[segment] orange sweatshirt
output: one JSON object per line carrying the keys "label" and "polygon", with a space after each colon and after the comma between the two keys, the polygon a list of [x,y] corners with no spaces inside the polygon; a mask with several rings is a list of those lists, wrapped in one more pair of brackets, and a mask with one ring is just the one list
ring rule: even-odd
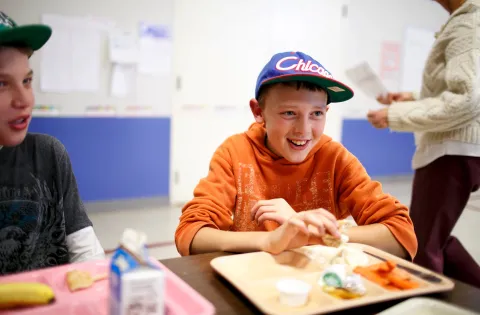
{"label": "orange sweatshirt", "polygon": [[417,242],[412,222],[409,216],[407,207],[389,195],[382,192],[380,183],[372,181],[357,158],[339,143],[324,135],[302,163],[295,164],[277,156],[264,145],[266,132],[262,125],[253,123],[247,132],[229,137],[216,151],[211,161],[208,175],[200,181],[194,191],[194,198],[184,206],[175,235],[175,240],[178,251],[182,256],[190,254],[190,246],[195,235],[203,226],[229,231],[271,231],[278,227],[277,222],[267,221],[260,226],[250,218],[250,210],[257,201],[283,197],[296,212],[322,208],[326,209],[335,215],[337,219],[344,219],[351,214],[358,225],[380,223],[386,225],[398,241],[402,244],[413,258],[417,252]]}

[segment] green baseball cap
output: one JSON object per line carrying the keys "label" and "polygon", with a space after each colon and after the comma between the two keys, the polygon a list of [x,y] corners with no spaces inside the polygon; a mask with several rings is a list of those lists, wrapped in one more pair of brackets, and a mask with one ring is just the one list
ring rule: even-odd
{"label": "green baseball cap", "polygon": [[49,26],[40,24],[25,25],[19,26],[9,17],[4,13],[0,11],[0,46],[5,45],[23,45],[35,51],[39,49],[48,41],[52,34],[52,30]]}

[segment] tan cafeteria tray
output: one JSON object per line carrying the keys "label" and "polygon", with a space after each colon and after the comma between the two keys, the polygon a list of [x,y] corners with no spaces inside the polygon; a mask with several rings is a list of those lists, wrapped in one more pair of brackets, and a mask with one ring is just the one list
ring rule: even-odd
{"label": "tan cafeteria tray", "polygon": [[[318,259],[312,259],[311,253],[316,247],[325,248],[325,246],[308,246],[274,255],[264,252],[258,252],[218,257],[211,261],[212,268],[227,280],[251,301],[261,311],[268,314],[289,314],[294,315],[323,314],[386,301],[440,292],[451,291],[454,287],[454,283],[445,277],[378,249],[363,244],[348,244],[347,246],[361,250],[373,255],[367,255],[369,266],[385,260],[393,261],[410,271],[411,279],[419,283],[419,288],[397,291],[390,291],[362,277],[367,292],[364,296],[354,299],[344,300],[325,293],[317,282],[326,265],[318,263]],[[302,306],[293,307],[282,304],[279,300],[279,293],[276,286],[278,280],[283,278],[293,278],[304,281],[312,286],[307,303]],[[438,280],[432,282],[432,278]]]}

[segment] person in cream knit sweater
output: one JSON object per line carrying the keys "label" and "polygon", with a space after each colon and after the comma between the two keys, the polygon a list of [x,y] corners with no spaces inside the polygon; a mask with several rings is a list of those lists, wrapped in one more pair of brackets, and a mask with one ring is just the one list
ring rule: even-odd
{"label": "person in cream knit sweater", "polygon": [[368,112],[368,119],[375,128],[389,128],[393,131],[414,132],[417,147],[412,163],[415,172],[410,213],[418,240],[419,251],[415,259],[417,264],[470,284],[480,287],[480,267],[458,240],[451,233],[467,202],[471,193],[479,188],[480,184],[480,55],[480,0],[437,0],[451,15],[447,22],[436,35],[436,39],[424,68],[422,88],[420,94],[410,93],[392,93],[378,98],[379,102],[389,106],[381,110]]}

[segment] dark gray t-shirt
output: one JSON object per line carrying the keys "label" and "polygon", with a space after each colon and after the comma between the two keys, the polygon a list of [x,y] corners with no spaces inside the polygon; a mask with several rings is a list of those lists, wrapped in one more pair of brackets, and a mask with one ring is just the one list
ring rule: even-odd
{"label": "dark gray t-shirt", "polygon": [[76,182],[67,151],[60,141],[51,136],[39,134],[27,134],[23,143],[15,147],[4,147],[0,149],[0,275],[54,266],[69,263],[69,254],[67,246],[66,236],[92,225],[80,199]]}

